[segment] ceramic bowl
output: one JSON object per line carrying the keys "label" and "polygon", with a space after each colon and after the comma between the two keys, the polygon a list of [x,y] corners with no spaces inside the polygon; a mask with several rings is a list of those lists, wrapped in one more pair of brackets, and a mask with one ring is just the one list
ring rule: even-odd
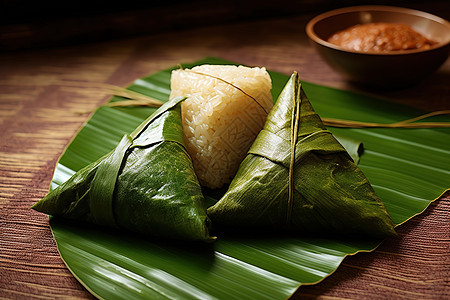
{"label": "ceramic bowl", "polygon": [[[321,56],[332,68],[346,76],[350,81],[370,86],[391,87],[402,87],[416,84],[439,68],[448,58],[450,51],[450,23],[446,20],[428,13],[412,9],[388,6],[354,6],[334,10],[318,15],[307,23],[306,32],[309,38]],[[326,41],[330,36],[337,32],[358,24],[374,23],[376,22],[399,23],[408,24],[416,31],[428,38],[438,43],[425,50],[403,50],[378,53],[372,52],[363,52],[348,50]]]}

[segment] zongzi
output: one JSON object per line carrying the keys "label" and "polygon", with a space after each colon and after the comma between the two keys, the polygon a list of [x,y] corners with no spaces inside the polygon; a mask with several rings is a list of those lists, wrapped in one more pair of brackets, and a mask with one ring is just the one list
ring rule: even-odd
{"label": "zongzi", "polygon": [[265,68],[227,65],[202,65],[189,69],[180,69],[172,72],[171,83],[171,97],[186,96],[187,98],[182,105],[182,115],[187,151],[191,155],[196,173],[202,185],[211,188],[219,188],[230,181],[253,141],[264,125],[267,115],[273,106],[273,100],[271,95],[272,81]]}
{"label": "zongzi", "polygon": [[70,179],[55,189],[33,206],[35,210],[59,217],[116,228],[120,228],[158,237],[194,240],[214,240],[209,234],[209,224],[203,195],[190,158],[185,149],[181,120],[181,102],[185,98],[179,97],[173,99],[162,106],[130,135],[126,135],[113,151],[75,173]]}
{"label": "zongzi", "polygon": [[283,230],[306,234],[320,233],[384,237],[395,234],[393,223],[382,202],[363,173],[329,131],[325,127],[320,118],[314,111],[301,86],[297,73],[293,73],[268,117],[264,127],[252,145],[224,196],[214,205],[206,210],[215,228],[226,228]]}

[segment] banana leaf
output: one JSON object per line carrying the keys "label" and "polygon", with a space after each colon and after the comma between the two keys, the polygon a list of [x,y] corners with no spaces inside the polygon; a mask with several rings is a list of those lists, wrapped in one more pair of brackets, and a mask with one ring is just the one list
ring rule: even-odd
{"label": "banana leaf", "polygon": [[[61,257],[75,277],[96,297],[106,299],[199,299],[285,299],[294,293],[300,285],[317,283],[334,272],[345,257],[363,251],[371,251],[378,246],[382,239],[298,237],[286,236],[248,236],[230,235],[222,237],[207,247],[183,243],[155,241],[106,229],[63,222],[60,218],[51,218],[50,223]],[[345,136],[364,142],[364,152],[358,165],[370,181],[374,189],[383,201],[395,224],[400,224],[420,213],[449,187],[450,177],[450,129],[353,129],[327,128],[335,135]],[[130,132],[151,114],[156,109],[150,108],[101,107],[92,116],[66,149],[58,162],[52,181],[51,190],[61,184],[78,170],[114,149],[125,132]],[[304,90],[317,113],[322,117],[373,122],[396,122],[423,114],[421,111],[373,97],[330,88],[302,81]],[[164,101],[170,97],[170,74],[175,67],[135,80],[127,89]],[[270,71],[273,84],[272,92],[275,100],[288,80],[288,76]],[[208,58],[182,66],[188,68],[201,64],[230,64],[234,63],[215,58]],[[219,192],[206,191],[205,197],[212,205],[223,195]],[[123,100],[119,97],[113,97],[111,102]]]}
{"label": "banana leaf", "polygon": [[182,128],[180,103],[185,97],[177,97],[162,106],[129,135],[125,135],[114,150],[75,173],[72,177],[52,191],[31,208],[53,216],[115,228],[126,229],[151,236],[192,240],[213,240],[209,235],[205,201],[190,158],[185,148]]}
{"label": "banana leaf", "polygon": [[209,208],[207,212],[214,226],[223,229],[231,228],[261,230],[279,229],[301,233],[364,235],[380,238],[395,235],[394,225],[381,200],[376,194],[366,177],[353,161],[346,151],[325,127],[320,118],[314,111],[299,82],[298,74],[294,72],[267,118],[265,125],[257,137],[240,166],[225,195],[213,206]]}

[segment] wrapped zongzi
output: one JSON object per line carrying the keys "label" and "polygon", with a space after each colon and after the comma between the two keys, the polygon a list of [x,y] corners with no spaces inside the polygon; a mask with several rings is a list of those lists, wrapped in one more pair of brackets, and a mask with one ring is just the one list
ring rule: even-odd
{"label": "wrapped zongzi", "polygon": [[209,234],[209,222],[200,185],[194,171],[191,159],[185,149],[181,120],[181,111],[180,102],[185,98],[177,97],[162,106],[130,135],[125,135],[119,145],[111,152],[77,172],[67,181],[52,191],[44,198],[33,206],[35,210],[59,217],[129,230],[149,235],[161,237],[194,240],[212,240]]}
{"label": "wrapped zongzi", "polygon": [[191,155],[196,173],[202,185],[211,188],[219,188],[225,184],[230,182],[246,153],[257,135],[264,125],[267,114],[273,106],[271,91],[272,84],[271,79],[265,68],[227,65],[202,65],[189,69],[180,69],[172,72],[171,83],[171,97],[184,96],[189,97],[182,105],[182,111],[183,127],[185,132],[187,152]]}
{"label": "wrapped zongzi", "polygon": [[393,223],[382,202],[363,173],[353,161],[345,150],[324,126],[319,116],[315,113],[300,84],[297,73],[294,73],[280,95],[274,107],[268,116],[264,127],[252,145],[224,196],[213,206],[208,209],[208,214],[216,228],[229,228],[271,230],[283,230],[306,234],[320,233],[384,237],[395,234]]}

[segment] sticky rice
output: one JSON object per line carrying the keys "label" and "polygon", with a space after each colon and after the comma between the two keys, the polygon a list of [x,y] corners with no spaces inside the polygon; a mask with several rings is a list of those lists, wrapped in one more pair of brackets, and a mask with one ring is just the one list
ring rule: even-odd
{"label": "sticky rice", "polygon": [[171,81],[171,98],[182,95],[189,98],[182,103],[182,118],[187,150],[192,158],[195,170],[201,184],[210,188],[219,188],[232,179],[256,136],[263,127],[267,114],[271,110],[273,103],[271,92],[272,84],[271,79],[265,68],[221,65],[203,65],[190,69],[172,71]]}

